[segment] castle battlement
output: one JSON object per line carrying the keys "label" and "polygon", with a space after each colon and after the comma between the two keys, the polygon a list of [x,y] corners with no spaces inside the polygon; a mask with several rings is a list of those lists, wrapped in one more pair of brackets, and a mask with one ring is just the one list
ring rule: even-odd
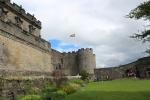
{"label": "castle battlement", "polygon": [[91,48],[82,48],[77,51],[83,51],[94,50]]}
{"label": "castle battlement", "polygon": [[93,49],[91,48],[82,48],[78,50],[78,53],[93,53]]}
{"label": "castle battlement", "polygon": [[65,55],[69,55],[68,54],[70,55],[73,54],[77,54],[77,51],[72,51],[68,52],[64,52],[61,54]]}
{"label": "castle battlement", "polygon": [[0,0],[1,4],[0,2],[0,6],[4,6],[8,9],[16,13],[17,14],[18,14],[25,19],[36,26],[41,29],[41,22],[34,17],[34,15],[32,15],[26,12],[22,7],[23,6],[20,6],[14,3],[11,3],[10,0]]}

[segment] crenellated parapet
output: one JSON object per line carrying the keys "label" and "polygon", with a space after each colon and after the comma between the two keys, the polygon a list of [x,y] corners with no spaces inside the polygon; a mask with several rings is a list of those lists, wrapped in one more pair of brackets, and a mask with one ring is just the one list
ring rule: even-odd
{"label": "crenellated parapet", "polygon": [[75,51],[71,51],[73,52],[65,52],[61,53],[65,56],[71,55],[75,55],[79,54]]}
{"label": "crenellated parapet", "polygon": [[93,49],[91,48],[82,48],[78,50],[78,54],[86,53],[93,54]]}
{"label": "crenellated parapet", "polygon": [[20,6],[14,3],[11,3],[10,0],[0,0],[0,6],[3,6],[10,10],[18,15],[22,17],[37,27],[41,29],[41,22],[34,17],[34,15],[30,15],[32,14],[26,12],[23,7],[22,9],[22,6]]}

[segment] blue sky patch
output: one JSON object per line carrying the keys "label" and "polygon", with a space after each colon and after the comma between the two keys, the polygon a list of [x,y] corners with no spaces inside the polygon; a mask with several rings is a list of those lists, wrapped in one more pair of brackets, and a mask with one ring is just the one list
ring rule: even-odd
{"label": "blue sky patch", "polygon": [[67,43],[60,40],[55,39],[51,39],[49,42],[51,43],[51,47],[54,49],[58,50],[59,49],[66,51],[67,49],[67,51],[70,50],[74,50],[79,49],[79,46],[78,46],[74,44]]}

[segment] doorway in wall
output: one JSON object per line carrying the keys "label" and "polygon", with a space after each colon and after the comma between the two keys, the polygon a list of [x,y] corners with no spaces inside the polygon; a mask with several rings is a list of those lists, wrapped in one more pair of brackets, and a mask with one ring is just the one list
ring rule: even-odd
{"label": "doorway in wall", "polygon": [[147,68],[146,73],[146,77],[149,78],[150,78],[150,68]]}

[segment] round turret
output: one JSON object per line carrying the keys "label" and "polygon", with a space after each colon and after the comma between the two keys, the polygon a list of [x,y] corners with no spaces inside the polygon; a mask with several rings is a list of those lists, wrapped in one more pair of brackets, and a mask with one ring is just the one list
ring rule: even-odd
{"label": "round turret", "polygon": [[84,48],[78,50],[78,61],[79,71],[81,72],[83,70],[87,71],[89,74],[94,74],[94,69],[96,68],[95,55],[93,53],[93,49],[91,48],[82,49]]}

